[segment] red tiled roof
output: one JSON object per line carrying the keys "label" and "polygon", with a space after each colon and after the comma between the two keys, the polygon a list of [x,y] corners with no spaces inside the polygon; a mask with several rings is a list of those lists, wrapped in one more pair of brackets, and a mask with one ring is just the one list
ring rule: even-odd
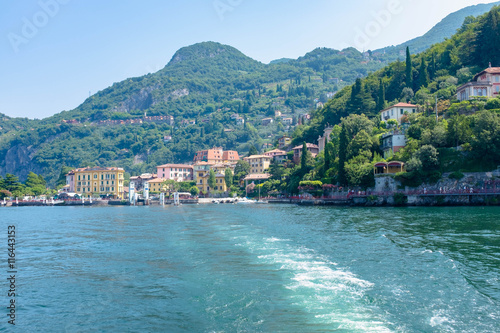
{"label": "red tiled roof", "polygon": [[491,74],[500,74],[500,67],[490,67],[475,75],[473,81],[476,81],[478,77],[486,73]]}
{"label": "red tiled roof", "polygon": [[415,108],[418,106],[416,105],[405,103],[399,103],[397,104],[396,104],[385,109],[380,111],[381,112],[391,109],[395,107],[410,107]]}

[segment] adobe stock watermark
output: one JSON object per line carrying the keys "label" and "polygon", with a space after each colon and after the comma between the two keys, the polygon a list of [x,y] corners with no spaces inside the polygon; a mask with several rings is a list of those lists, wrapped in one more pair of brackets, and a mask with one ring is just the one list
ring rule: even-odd
{"label": "adobe stock watermark", "polygon": [[386,4],[385,8],[378,11],[371,11],[371,17],[374,18],[365,24],[364,28],[357,27],[355,28],[354,47],[360,50],[367,49],[372,41],[381,34],[383,30],[391,24],[393,17],[402,13],[404,8],[403,3],[405,1],[397,0],[389,0]]}
{"label": "adobe stock watermark", "polygon": [[19,33],[12,32],[8,33],[7,37],[14,52],[17,53],[20,51],[20,46],[28,44],[31,40],[37,36],[40,30],[46,26],[50,21],[53,18],[59,13],[61,6],[67,4],[72,0],[41,0],[37,2],[40,10],[34,13],[31,18],[22,17],[22,26]]}
{"label": "adobe stock watermark", "polygon": [[243,2],[243,0],[214,0],[213,5],[214,8],[221,21],[223,21],[225,17],[226,13],[231,12],[237,7],[241,5]]}

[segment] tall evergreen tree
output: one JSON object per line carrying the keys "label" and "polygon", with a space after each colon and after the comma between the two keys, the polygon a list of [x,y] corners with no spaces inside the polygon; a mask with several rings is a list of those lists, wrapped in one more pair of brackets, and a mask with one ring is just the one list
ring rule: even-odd
{"label": "tall evergreen tree", "polygon": [[233,174],[230,168],[226,168],[224,176],[226,185],[228,189],[233,183]]}
{"label": "tall evergreen tree", "polygon": [[417,91],[422,87],[427,87],[429,83],[429,76],[427,68],[427,64],[424,57],[422,57],[421,64],[419,72],[419,80],[416,91]]}
{"label": "tall evergreen tree", "polygon": [[324,155],[324,168],[325,174],[327,170],[330,169],[330,162],[331,158],[328,143],[328,137],[325,138]]}
{"label": "tall evergreen tree", "polygon": [[434,52],[433,51],[431,58],[431,62],[429,70],[430,78],[432,80],[434,79],[436,70],[436,56]]}
{"label": "tall evergreen tree", "polygon": [[215,188],[216,184],[216,177],[215,173],[213,169],[210,169],[208,179],[209,190],[211,191]]}
{"label": "tall evergreen tree", "polygon": [[249,153],[248,156],[256,155],[260,154],[259,153],[255,146],[252,144],[249,149]]}
{"label": "tall evergreen tree", "polygon": [[500,45],[500,12],[498,7],[494,7],[484,18],[482,18],[477,28],[476,48],[474,54],[476,63],[485,68],[491,62],[493,66],[500,66],[500,56],[498,52],[498,45]]}
{"label": "tall evergreen tree", "polygon": [[371,107],[370,105],[373,100],[371,96],[363,84],[361,79],[358,78],[352,88],[351,96],[348,102],[347,109],[348,113],[353,113],[357,114],[366,113],[370,111]]}
{"label": "tall evergreen tree", "polygon": [[345,124],[344,126],[343,124],[342,129],[340,134],[339,145],[339,161],[338,180],[339,184],[344,185],[348,184],[347,183],[347,179],[345,167],[345,163],[347,160],[347,147],[349,143],[349,140],[346,128]]}
{"label": "tall evergreen tree", "polygon": [[301,160],[300,169],[305,173],[307,169],[307,157],[309,152],[307,149],[307,145],[305,141],[304,140],[302,149]]}
{"label": "tall evergreen tree", "polygon": [[406,87],[414,89],[413,88],[413,76],[412,63],[410,51],[408,46],[406,49]]}
{"label": "tall evergreen tree", "polygon": [[385,103],[385,87],[383,82],[381,78],[380,80],[379,87],[379,91],[377,101],[377,107],[376,105],[377,111],[380,111],[384,109]]}

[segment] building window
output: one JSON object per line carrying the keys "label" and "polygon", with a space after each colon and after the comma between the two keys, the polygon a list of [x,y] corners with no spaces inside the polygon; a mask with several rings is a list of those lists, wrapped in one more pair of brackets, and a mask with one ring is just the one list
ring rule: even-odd
{"label": "building window", "polygon": [[403,115],[403,109],[401,109],[400,112],[401,115]]}
{"label": "building window", "polygon": [[97,174],[94,174],[94,179],[97,179]]}
{"label": "building window", "polygon": [[78,180],[80,180],[80,174],[78,177]]}

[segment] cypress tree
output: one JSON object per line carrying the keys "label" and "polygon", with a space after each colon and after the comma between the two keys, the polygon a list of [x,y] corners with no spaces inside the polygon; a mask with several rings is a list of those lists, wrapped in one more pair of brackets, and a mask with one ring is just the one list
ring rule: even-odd
{"label": "cypress tree", "polygon": [[412,62],[409,47],[407,47],[406,50],[406,87],[414,89],[413,88],[413,79]]}
{"label": "cypress tree", "polygon": [[422,87],[427,87],[429,83],[429,76],[427,68],[427,64],[424,57],[422,57],[421,66],[420,65],[419,76],[419,80],[418,85],[416,90],[420,89]]}
{"label": "cypress tree", "polygon": [[331,160],[328,144],[328,137],[325,138],[324,153],[324,168],[325,174],[327,170],[330,169],[330,158]]}
{"label": "cypress tree", "polygon": [[307,152],[308,154],[307,145],[305,141],[303,143],[301,159],[301,165],[300,167],[304,174],[307,169]]}
{"label": "cypress tree", "polygon": [[385,87],[383,83],[382,79],[380,79],[379,90],[379,92],[377,102],[377,111],[380,111],[384,109],[385,103]]}
{"label": "cypress tree", "polygon": [[434,80],[436,69],[436,60],[435,53],[432,53],[430,68],[429,72],[430,76],[430,79]]}
{"label": "cypress tree", "polygon": [[339,142],[339,161],[338,180],[339,184],[343,185],[347,185],[347,180],[345,168],[345,164],[347,156],[348,137],[345,125],[342,128],[340,135]]}

